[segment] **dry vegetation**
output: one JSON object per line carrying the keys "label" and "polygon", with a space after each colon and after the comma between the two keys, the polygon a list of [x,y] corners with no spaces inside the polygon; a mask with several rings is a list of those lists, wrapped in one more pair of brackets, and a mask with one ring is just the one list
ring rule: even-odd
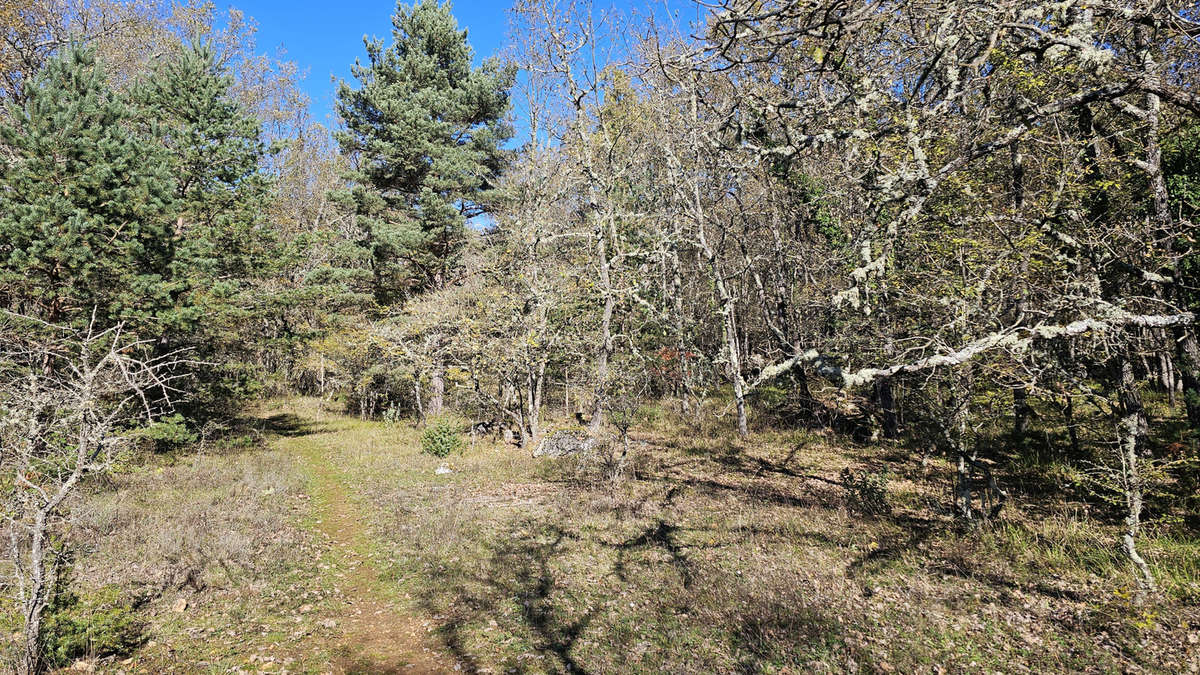
{"label": "dry vegetation", "polygon": [[[588,466],[566,460],[534,460],[526,452],[480,440],[446,461],[455,473],[436,475],[441,460],[419,454],[418,432],[407,426],[349,419],[325,410],[318,400],[281,403],[263,413],[272,448],[205,455],[124,476],[89,498],[83,541],[102,542],[79,575],[90,589],[112,584],[143,600],[148,640],[122,667],[140,672],[249,669],[376,671],[397,661],[356,637],[354,594],[369,594],[382,604],[365,629],[378,631],[397,620],[420,622],[442,664],[483,672],[820,672],[1114,672],[1194,672],[1200,665],[1200,543],[1150,532],[1144,548],[1162,581],[1163,594],[1145,607],[1132,606],[1133,573],[1112,544],[1114,527],[1081,505],[1019,499],[1002,520],[967,530],[954,523],[945,487],[954,467],[894,444],[857,447],[830,435],[761,432],[742,442],[728,432],[684,428],[664,415],[635,434],[637,458],[617,485]],[[870,470],[886,461],[889,514],[866,515],[840,482],[842,468]],[[363,523],[339,521],[330,535],[331,501],[345,495]],[[364,536],[343,537],[339,532],[356,527]]]}
{"label": "dry vegetation", "polygon": [[145,622],[139,647],[133,654],[101,655],[100,664],[136,672],[217,672],[259,661],[259,655],[280,661],[304,655],[304,637],[323,631],[317,612],[299,612],[303,604],[323,605],[335,592],[321,577],[328,551],[314,531],[303,526],[308,510],[305,479],[292,452],[250,447],[227,448],[187,457],[160,459],[118,475],[82,500],[79,527],[72,534],[81,552],[75,575],[84,598],[114,588]]}

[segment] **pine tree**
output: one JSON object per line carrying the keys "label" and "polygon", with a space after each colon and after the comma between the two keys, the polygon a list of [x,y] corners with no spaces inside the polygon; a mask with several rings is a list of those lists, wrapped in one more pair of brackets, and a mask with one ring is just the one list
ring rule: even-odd
{"label": "pine tree", "polygon": [[134,90],[133,95],[146,141],[164,146],[175,182],[174,198],[178,208],[172,231],[179,242],[173,273],[185,286],[183,299],[199,320],[170,336],[173,347],[187,346],[198,358],[212,365],[197,371],[192,396],[183,412],[208,415],[234,411],[231,406],[254,389],[256,377],[252,363],[265,347],[255,328],[269,322],[276,309],[273,295],[263,288],[281,257],[276,236],[266,219],[271,183],[262,168],[270,152],[262,139],[262,124],[233,97],[233,77],[218,62],[214,50],[204,43],[184,47],[163,61]]}
{"label": "pine tree", "polygon": [[345,198],[353,203],[374,268],[374,295],[384,305],[423,291],[442,288],[449,282],[465,239],[466,221],[484,212],[504,162],[503,144],[513,134],[505,119],[509,106],[508,93],[514,73],[491,59],[475,69],[466,31],[459,31],[449,3],[425,0],[411,6],[400,3],[393,17],[393,43],[385,47],[382,40],[364,40],[369,64],[357,60],[352,72],[359,84],[358,90],[343,82],[338,89],[337,109],[347,127],[336,135],[341,149],[356,159],[357,171],[350,177],[354,185]]}
{"label": "pine tree", "polygon": [[234,280],[251,276],[258,271],[269,242],[268,228],[263,227],[264,211],[262,207],[270,186],[260,168],[267,155],[259,120],[244,111],[232,95],[233,77],[218,64],[212,47],[202,44],[183,48],[175,57],[164,62],[136,89],[133,97],[150,135],[166,146],[176,184],[175,195],[179,208],[174,231],[182,242],[178,263],[189,268],[189,272],[209,280]]}
{"label": "pine tree", "polygon": [[0,129],[0,140],[10,154],[0,165],[0,305],[51,322],[81,325],[95,317],[102,326],[124,321],[151,332],[180,319],[174,307],[180,285],[170,277],[175,251],[171,222],[174,212],[173,182],[162,147],[146,143],[133,132],[131,109],[114,94],[91,49],[71,47],[49,62],[28,87],[25,105],[13,109]]}

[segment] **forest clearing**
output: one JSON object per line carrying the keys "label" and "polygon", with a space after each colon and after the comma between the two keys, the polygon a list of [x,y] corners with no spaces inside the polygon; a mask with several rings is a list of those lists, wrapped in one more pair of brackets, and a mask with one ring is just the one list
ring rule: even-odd
{"label": "forest clearing", "polygon": [[[121,477],[87,508],[79,541],[103,541],[80,576],[86,587],[159,588],[164,574],[192,581],[149,602],[147,638],[132,657],[100,659],[101,672],[326,672],[539,672],[743,672],[1008,672],[1016,662],[1034,671],[1110,672],[1137,669],[1189,672],[1198,656],[1197,544],[1158,536],[1144,542],[1170,599],[1149,612],[1134,607],[1126,564],[1112,548],[1108,528],[1080,505],[1053,504],[1037,494],[1014,496],[1026,516],[978,534],[956,529],[943,492],[953,467],[943,459],[894,461],[905,447],[843,446],[823,434],[761,433],[744,442],[729,433],[680,441],[679,429],[662,422],[637,431],[636,477],[618,484],[567,460],[535,459],[518,449],[484,439],[448,461],[422,454],[412,426],[360,421],[331,411],[318,398],[267,403],[256,416],[265,444],[187,457],[142,474]],[[841,469],[877,466],[889,465],[888,512],[864,515],[862,501],[840,484]],[[444,462],[454,473],[435,473]]]}
{"label": "forest clearing", "polygon": [[2,0],[0,25],[0,667],[20,675],[54,672],[525,673],[1200,673],[1200,4],[1141,0],[589,0],[291,2],[279,0]]}

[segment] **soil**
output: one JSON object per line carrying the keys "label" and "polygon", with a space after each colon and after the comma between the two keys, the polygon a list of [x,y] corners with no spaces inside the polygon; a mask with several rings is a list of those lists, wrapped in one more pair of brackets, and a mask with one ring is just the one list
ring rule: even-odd
{"label": "soil", "polygon": [[278,442],[295,447],[309,476],[317,526],[333,545],[334,574],[343,574],[345,581],[341,588],[346,605],[344,614],[337,627],[343,634],[336,651],[340,654],[333,666],[337,673],[437,673],[452,672],[461,668],[439,643],[433,633],[434,622],[414,614],[387,597],[377,567],[363,552],[369,550],[371,541],[361,508],[352,497],[352,491],[333,466],[331,443],[336,441],[336,432],[331,430],[298,438],[283,438]]}

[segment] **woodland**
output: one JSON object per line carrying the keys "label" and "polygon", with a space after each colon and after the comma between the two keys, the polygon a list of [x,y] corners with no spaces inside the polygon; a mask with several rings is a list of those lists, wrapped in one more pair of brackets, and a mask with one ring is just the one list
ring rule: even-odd
{"label": "woodland", "polygon": [[5,0],[0,7],[0,590],[0,655],[14,672],[767,672],[1200,672],[1200,5],[1149,0],[700,0],[672,13],[650,3],[616,8],[585,0],[514,0],[505,50],[477,57],[449,2],[400,0],[389,26],[368,26],[350,78],[337,86],[335,123],[314,119],[299,64],[260,48],[253,18],[204,0]]}

